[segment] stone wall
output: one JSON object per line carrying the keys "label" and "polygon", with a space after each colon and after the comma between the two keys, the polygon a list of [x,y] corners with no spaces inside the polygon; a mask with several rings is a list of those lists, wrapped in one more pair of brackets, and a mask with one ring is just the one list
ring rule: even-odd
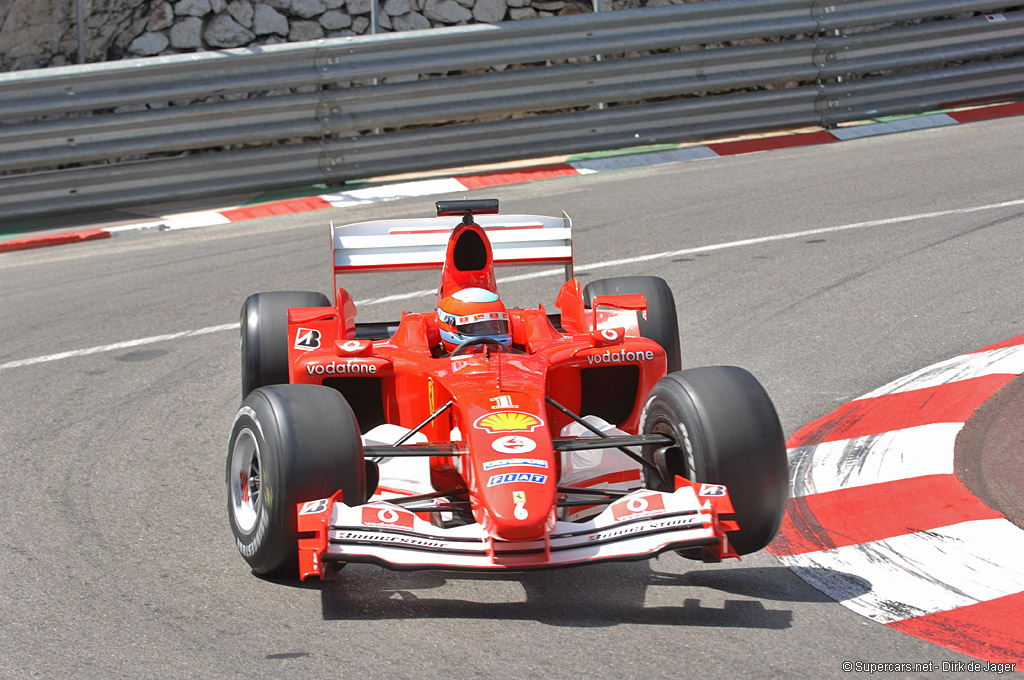
{"label": "stone wall", "polygon": [[[309,40],[371,33],[371,0],[0,0],[0,72],[77,63],[78,55],[75,2],[82,2],[85,16],[85,62],[91,62]],[[378,0],[378,32],[402,31],[468,23],[491,23],[586,12],[593,10],[590,0]],[[692,1],[696,0],[603,0],[603,11]]]}

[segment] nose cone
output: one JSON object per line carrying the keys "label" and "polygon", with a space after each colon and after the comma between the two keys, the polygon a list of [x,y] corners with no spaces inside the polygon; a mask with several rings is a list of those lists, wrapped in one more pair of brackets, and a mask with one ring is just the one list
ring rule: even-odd
{"label": "nose cone", "polygon": [[522,541],[542,539],[553,529],[556,521],[555,502],[555,485],[551,476],[538,473],[507,472],[497,476],[498,482],[493,486],[485,488],[483,501],[480,505],[484,509],[486,518],[483,523],[485,530],[494,538],[506,541]]}
{"label": "nose cone", "polygon": [[526,411],[500,411],[485,414],[477,419],[469,434],[472,452],[472,492],[476,494],[477,520],[492,537],[507,541],[535,540],[542,538],[553,529],[556,519],[555,508],[557,473],[551,439],[542,416]]}

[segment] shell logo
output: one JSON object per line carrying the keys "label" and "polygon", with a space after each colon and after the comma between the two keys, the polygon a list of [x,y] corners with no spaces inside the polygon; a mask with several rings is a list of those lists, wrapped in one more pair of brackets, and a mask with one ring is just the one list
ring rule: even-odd
{"label": "shell logo", "polygon": [[522,431],[531,432],[543,424],[542,420],[536,416],[526,413],[515,411],[505,411],[487,414],[478,418],[474,423],[475,427],[491,432]]}

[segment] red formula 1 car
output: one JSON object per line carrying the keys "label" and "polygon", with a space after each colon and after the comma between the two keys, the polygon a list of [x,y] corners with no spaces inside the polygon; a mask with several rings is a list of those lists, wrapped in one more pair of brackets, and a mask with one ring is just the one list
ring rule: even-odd
{"label": "red formula 1 car", "polygon": [[[229,519],[237,546],[254,572],[324,576],[347,562],[370,562],[396,569],[516,570],[648,558],[672,549],[689,558],[716,561],[760,550],[772,539],[781,521],[787,494],[787,465],[783,435],[775,409],[761,385],[743,369],[719,366],[682,370],[674,298],[663,280],[649,276],[596,280],[584,287],[573,277],[569,216],[499,215],[497,200],[438,201],[436,218],[366,222],[332,229],[335,276],[353,272],[441,269],[436,308],[426,313],[405,313],[397,323],[357,323],[351,295],[337,285],[334,305],[320,293],[279,292],[250,295],[241,313],[242,404],[232,425],[226,468]],[[557,315],[539,309],[506,309],[497,294],[494,266],[563,263],[567,280],[556,296]]]}

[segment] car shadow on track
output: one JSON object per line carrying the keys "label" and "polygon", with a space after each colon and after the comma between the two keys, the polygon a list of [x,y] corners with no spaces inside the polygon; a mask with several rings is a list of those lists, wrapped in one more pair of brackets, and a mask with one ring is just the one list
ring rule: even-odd
{"label": "car shadow on track", "polygon": [[[323,619],[328,620],[380,620],[422,618],[527,620],[563,627],[597,627],[624,624],[640,624],[767,629],[786,629],[792,626],[792,610],[768,608],[764,602],[833,602],[830,598],[803,583],[784,567],[720,569],[700,569],[679,573],[656,571],[649,563],[595,565],[573,569],[501,574],[480,574],[445,571],[393,572],[366,565],[349,566],[337,578],[321,585]],[[495,581],[495,587],[481,589],[482,581]],[[721,592],[750,599],[721,598]],[[865,593],[871,584],[863,583]]]}

